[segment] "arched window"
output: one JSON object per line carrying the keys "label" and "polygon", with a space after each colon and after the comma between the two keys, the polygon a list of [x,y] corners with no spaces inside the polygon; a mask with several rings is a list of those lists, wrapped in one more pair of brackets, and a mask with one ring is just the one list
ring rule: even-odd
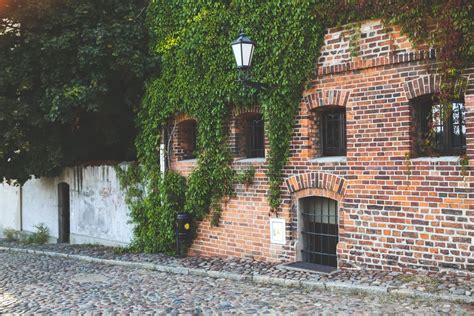
{"label": "arched window", "polygon": [[312,196],[303,198],[299,200],[300,217],[301,221],[300,226],[300,235],[302,239],[301,257],[303,262],[328,266],[337,267],[337,254],[336,249],[338,241],[338,205],[337,201],[323,197]]}
{"label": "arched window", "polygon": [[179,156],[179,160],[192,159],[196,158],[197,142],[197,122],[193,119],[189,119],[178,123],[177,140],[176,139],[178,149],[176,154]]}

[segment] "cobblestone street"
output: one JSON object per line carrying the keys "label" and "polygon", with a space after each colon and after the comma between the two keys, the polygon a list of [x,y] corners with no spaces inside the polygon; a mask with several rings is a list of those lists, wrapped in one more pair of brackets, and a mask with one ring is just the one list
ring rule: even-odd
{"label": "cobblestone street", "polygon": [[76,312],[134,313],[155,312],[167,314],[201,314],[230,313],[251,314],[255,313],[268,314],[301,314],[328,313],[345,314],[349,313],[364,314],[469,314],[473,312],[472,307],[443,302],[425,301],[387,296],[348,295],[343,293],[329,293],[322,291],[312,291],[272,286],[259,286],[250,283],[196,276],[167,274],[153,271],[89,263],[73,260],[34,255],[13,253],[0,251],[0,313],[31,313],[36,312],[53,313]]}

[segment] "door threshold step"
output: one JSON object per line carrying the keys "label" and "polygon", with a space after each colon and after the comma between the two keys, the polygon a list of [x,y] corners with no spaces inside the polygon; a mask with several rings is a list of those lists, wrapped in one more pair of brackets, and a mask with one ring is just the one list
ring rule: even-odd
{"label": "door threshold step", "polygon": [[329,274],[333,273],[337,271],[336,267],[317,264],[304,262],[291,262],[293,263],[289,263],[283,264],[278,266],[278,268],[287,270],[300,271],[314,273],[325,274]]}

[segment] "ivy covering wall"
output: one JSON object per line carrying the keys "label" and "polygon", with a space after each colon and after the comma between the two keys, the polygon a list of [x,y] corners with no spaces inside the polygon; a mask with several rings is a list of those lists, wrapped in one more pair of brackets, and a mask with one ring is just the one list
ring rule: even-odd
{"label": "ivy covering wall", "polygon": [[[201,220],[211,212],[214,219],[219,217],[222,199],[233,195],[233,187],[240,177],[231,168],[232,157],[226,146],[227,135],[225,126],[232,107],[244,107],[258,104],[262,108],[270,150],[267,156],[269,183],[268,202],[276,212],[280,206],[280,188],[282,181],[282,170],[287,160],[294,119],[306,83],[312,76],[326,27],[377,16],[398,23],[412,38],[427,41],[435,47],[448,48],[443,53],[446,58],[441,71],[455,78],[465,63],[473,59],[469,31],[472,26],[469,16],[473,6],[465,1],[425,1],[414,5],[407,1],[338,1],[334,2],[310,0],[304,1],[249,1],[239,0],[217,1],[181,1],[153,0],[148,7],[147,18],[151,41],[150,50],[161,59],[161,72],[146,83],[146,91],[137,119],[139,133],[136,143],[139,165],[120,172],[123,185],[128,188],[128,201],[132,211],[132,221],[135,225],[135,248],[147,251],[172,251],[174,242],[174,220],[176,213],[184,211],[192,214],[196,220]],[[198,165],[187,180],[170,170],[163,178],[160,168],[158,148],[163,136],[162,131],[169,119],[179,113],[185,113],[198,121]],[[243,88],[238,81],[230,44],[238,35],[241,29],[258,43],[253,61],[252,80],[274,85],[272,89],[262,92]],[[437,18],[456,31],[458,47],[447,47],[446,33],[438,32],[439,36],[429,36],[428,26]],[[444,91],[451,93],[448,86]]]}
{"label": "ivy covering wall", "polygon": [[[147,83],[146,92],[138,118],[139,136],[136,142],[140,164],[136,172],[140,174],[134,181],[146,186],[147,195],[136,196],[132,205],[132,221],[137,224],[136,245],[150,251],[164,251],[172,249],[173,244],[174,224],[156,214],[171,211],[166,206],[171,198],[165,188],[171,184],[161,179],[157,149],[161,139],[161,130],[171,116],[184,112],[198,121],[198,162],[196,168],[187,180],[187,187],[180,198],[184,200],[182,207],[174,208],[171,212],[187,211],[199,221],[211,211],[214,218],[218,217],[222,199],[233,194],[233,186],[238,177],[230,166],[232,157],[226,146],[226,122],[232,106],[243,107],[259,104],[262,109],[270,146],[268,175],[271,183],[270,204],[277,209],[279,205],[279,189],[282,169],[287,159],[293,121],[305,82],[309,78],[322,42],[323,27],[315,20],[315,1],[271,1],[258,3],[247,1],[152,1],[147,12],[152,41],[151,50],[161,57],[161,74]],[[277,88],[262,93],[249,89],[244,89],[237,81],[237,73],[230,44],[238,35],[241,28],[259,43],[254,56],[255,65],[252,71],[252,78],[257,81],[269,83]],[[140,229],[146,226],[149,233],[169,237],[160,240],[151,247],[147,247],[146,236]],[[177,175],[164,179],[178,182],[184,181]],[[156,234],[162,229],[168,234]]]}

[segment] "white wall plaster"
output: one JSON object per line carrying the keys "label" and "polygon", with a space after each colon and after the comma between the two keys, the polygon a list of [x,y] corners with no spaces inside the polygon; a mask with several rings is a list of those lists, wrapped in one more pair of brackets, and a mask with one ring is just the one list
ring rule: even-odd
{"label": "white wall plaster", "polygon": [[[59,177],[28,180],[23,187],[23,230],[31,232],[35,230],[34,226],[42,222],[49,228],[51,237],[58,238],[58,184],[63,182],[68,184],[70,188],[70,237],[71,243],[93,243],[109,245],[126,245],[132,240],[132,226],[128,223],[129,217],[129,210],[124,200],[124,196],[113,166],[92,166],[90,167],[76,167],[66,168]],[[3,184],[0,188],[0,227],[12,227],[19,230],[19,225],[11,218],[17,218],[19,213],[19,194],[15,193],[17,189]]]}
{"label": "white wall plaster", "polygon": [[10,228],[18,230],[20,229],[20,208],[19,199],[20,191],[19,187],[14,186],[10,186],[6,184],[0,183],[0,237],[1,237],[5,228]]}

